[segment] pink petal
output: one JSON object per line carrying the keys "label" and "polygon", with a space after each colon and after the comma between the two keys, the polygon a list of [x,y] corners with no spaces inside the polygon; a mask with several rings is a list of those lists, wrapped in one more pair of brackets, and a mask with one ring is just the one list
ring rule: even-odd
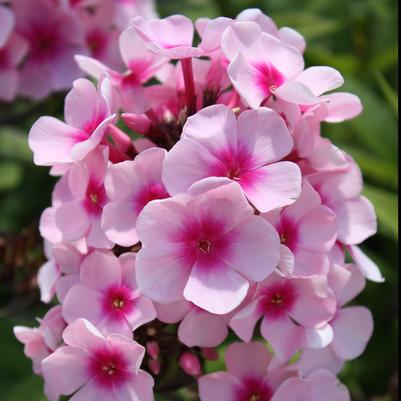
{"label": "pink petal", "polygon": [[305,70],[299,75],[297,76],[296,81],[301,83],[307,87],[316,97],[328,91],[336,89],[344,84],[344,80],[340,73],[336,70],[330,67],[322,66],[313,66],[315,67],[310,67]]}
{"label": "pink petal", "polygon": [[244,278],[234,271],[222,261],[216,260],[212,267],[205,266],[198,262],[194,265],[184,290],[184,297],[189,301],[211,313],[222,314],[228,313],[235,309],[244,300],[249,288],[249,283]]}
{"label": "pink petal", "polygon": [[334,331],[334,339],[331,346],[336,355],[342,359],[347,360],[356,358],[363,353],[370,338],[373,332],[373,320],[371,312],[367,308],[355,306],[357,307],[350,307],[339,310],[335,318],[331,324]]}
{"label": "pink petal", "polygon": [[178,334],[180,341],[189,347],[197,346],[200,347],[205,347],[209,348],[218,346],[225,340],[228,334],[228,328],[221,316],[212,314],[198,309],[199,308],[195,308],[185,316],[179,327]]}
{"label": "pink petal", "polygon": [[64,330],[63,335],[63,339],[66,344],[72,347],[81,349],[84,351],[89,351],[103,348],[105,345],[105,341],[104,337],[95,326],[88,321],[84,319],[78,319],[73,322]]}
{"label": "pink petal", "polygon": [[13,12],[9,8],[1,6],[0,7],[0,48],[2,48],[6,43],[11,33],[14,26],[15,20]]}
{"label": "pink petal", "polygon": [[338,202],[329,206],[335,211],[339,228],[338,239],[345,244],[359,244],[369,237],[373,235],[377,232],[377,222],[374,207],[368,199],[362,196],[356,198],[350,199],[344,202]]}
{"label": "pink petal", "polygon": [[101,226],[100,216],[93,218],[91,226],[87,234],[86,239],[87,245],[91,247],[103,249],[110,249],[114,246],[113,242],[108,239],[105,234]]}
{"label": "pink petal", "polygon": [[[85,363],[86,355],[84,351],[76,348],[68,347],[61,347],[48,357],[42,361],[42,368],[44,377],[49,387],[56,389],[58,393],[68,395],[73,393],[81,387],[89,378]],[[65,374],[66,369],[68,369],[69,374]]]}
{"label": "pink petal", "polygon": [[298,32],[291,28],[287,27],[282,27],[278,32],[278,38],[282,41],[288,45],[292,46],[296,49],[301,53],[303,53],[306,47],[306,42],[303,36]]}
{"label": "pink petal", "polygon": [[218,372],[201,377],[198,382],[199,388],[199,396],[202,401],[233,401],[236,396],[236,388],[241,387],[241,382],[231,374],[224,372]]}
{"label": "pink petal", "polygon": [[165,323],[174,324],[180,322],[185,316],[194,306],[189,302],[183,299],[170,304],[154,304],[157,312],[157,319]]}
{"label": "pink petal", "polygon": [[99,291],[103,291],[113,284],[118,285],[121,283],[122,276],[121,275],[121,269],[118,258],[112,254],[99,251],[95,251],[85,258],[81,265],[80,272],[80,282],[84,285]]}
{"label": "pink petal", "polygon": [[131,313],[126,315],[126,317],[131,326],[134,331],[139,327],[154,320],[157,316],[155,308],[152,301],[143,296],[136,299],[135,302],[134,309]]}
{"label": "pink petal", "polygon": [[136,274],[138,285],[142,293],[154,301],[161,303],[170,303],[181,299],[185,287],[190,273],[189,267],[185,260],[180,259],[179,255],[175,254],[174,249],[160,249],[156,251],[152,248],[145,247],[141,249],[137,257]]}
{"label": "pink petal", "polygon": [[293,141],[284,121],[279,114],[272,110],[264,107],[257,110],[247,110],[241,113],[238,118],[238,143],[241,150],[251,155],[252,161],[255,166],[261,166],[270,163],[276,162],[284,158],[291,150],[293,146]]}
{"label": "pink petal", "polygon": [[319,252],[326,252],[330,250],[336,241],[337,235],[336,215],[331,210],[325,206],[319,206],[308,212],[298,223],[298,235],[297,246],[298,246],[304,249]]}
{"label": "pink petal", "polygon": [[[52,117],[41,117],[32,127],[29,134],[29,145],[34,154],[34,162],[38,165],[45,165],[49,166],[58,163],[67,163],[72,162],[71,154],[71,150],[76,142],[76,136],[81,133],[78,129],[71,127],[60,121]],[[51,147],[52,151],[48,152]]]}
{"label": "pink petal", "polygon": [[252,216],[249,220],[237,226],[227,234],[229,238],[233,238],[234,242],[241,246],[233,246],[231,251],[224,259],[225,263],[227,264],[251,281],[259,282],[263,280],[272,273],[277,266],[280,260],[279,237],[276,231],[267,221],[260,217]]}
{"label": "pink petal", "polygon": [[9,68],[5,69],[0,69],[0,99],[7,102],[12,101],[15,97],[17,92],[18,86],[18,81],[19,77],[16,69]]}
{"label": "pink petal", "polygon": [[129,385],[115,390],[116,397],[116,401],[134,400],[147,401],[153,401],[154,397],[153,392],[154,380],[150,374],[144,371],[140,370],[137,375],[135,375]]}
{"label": "pink petal", "polygon": [[55,263],[53,260],[52,260],[45,263],[40,269],[38,273],[37,279],[38,285],[40,289],[41,295],[41,301],[45,303],[49,303],[52,299],[55,293],[55,286],[56,282],[60,276],[60,272],[59,272]]}
{"label": "pink petal", "polygon": [[261,342],[255,342],[245,343],[237,342],[230,345],[227,349],[225,356],[225,360],[228,372],[229,372],[239,378],[245,379],[248,377],[252,377],[259,378],[265,376],[270,362],[272,358],[272,354],[268,350]]}
{"label": "pink petal", "polygon": [[384,278],[381,273],[379,267],[357,246],[351,245],[349,248],[352,257],[355,263],[360,270],[366,277],[368,279],[375,282],[384,282]]}
{"label": "pink petal", "polygon": [[55,217],[56,224],[62,233],[65,240],[72,241],[77,240],[84,236],[90,227],[90,217],[87,212],[84,206],[82,201],[78,200],[78,201],[69,202],[57,208],[56,212]]}
{"label": "pink petal", "polygon": [[70,323],[82,317],[88,320],[94,324],[97,324],[102,318],[103,312],[101,307],[102,305],[102,294],[99,292],[87,286],[80,284],[75,284],[68,292],[64,300],[63,307],[63,315],[66,321]]}
{"label": "pink petal", "polygon": [[34,100],[39,100],[43,99],[48,96],[51,90],[51,82],[49,79],[49,70],[47,65],[36,61],[27,59],[27,61],[21,69],[20,73],[19,88],[19,94],[25,97],[30,98]]}
{"label": "pink petal", "polygon": [[230,322],[230,326],[233,330],[243,341],[247,342],[251,341],[256,324],[262,315],[262,313],[259,307],[259,301],[255,300],[238,311],[233,317]]}
{"label": "pink petal", "polygon": [[326,104],[328,115],[325,120],[326,121],[332,123],[343,122],[341,121],[352,119],[358,116],[362,111],[363,107],[359,98],[355,94],[337,92],[337,93],[328,94],[320,99]]}
{"label": "pink petal", "polygon": [[318,100],[310,89],[301,82],[293,81],[288,81],[273,91],[273,94],[279,98],[288,102],[297,104],[302,105],[311,105],[316,104]]}
{"label": "pink petal", "polygon": [[133,203],[125,202],[111,202],[103,208],[102,221],[102,229],[109,240],[119,245],[127,247],[135,244],[140,240],[137,234],[135,225],[137,216],[135,212]]}
{"label": "pink petal", "polygon": [[304,346],[305,338],[305,330],[291,321],[290,318],[285,316],[284,318],[276,319],[263,318],[261,326],[261,334],[271,345],[277,358],[282,361],[286,361]]}
{"label": "pink petal", "polygon": [[265,166],[249,172],[242,173],[240,183],[245,193],[254,206],[262,212],[265,212],[294,203],[301,193],[301,173],[298,167],[295,163],[284,161]]}
{"label": "pink petal", "polygon": [[303,350],[300,359],[300,371],[303,376],[308,375],[313,372],[319,369],[323,369],[331,371],[334,374],[338,374],[344,366],[344,361],[341,359],[333,352],[332,347],[329,346],[323,349],[307,349]]}

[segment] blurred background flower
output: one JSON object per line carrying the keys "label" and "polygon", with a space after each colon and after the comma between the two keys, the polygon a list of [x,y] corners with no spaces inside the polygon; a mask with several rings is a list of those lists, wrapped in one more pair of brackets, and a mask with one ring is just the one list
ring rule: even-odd
{"label": "blurred background flower", "polygon": [[[375,319],[375,333],[363,357],[348,363],[341,374],[341,380],[350,388],[354,401],[388,401],[397,400],[398,385],[397,380],[398,362],[396,358],[398,345],[397,290],[398,263],[397,258],[398,229],[397,224],[398,159],[396,130],[398,121],[397,74],[398,59],[397,36],[397,4],[396,0],[271,0],[158,0],[157,5],[160,16],[180,13],[195,19],[202,16],[215,17],[220,15],[235,17],[243,8],[258,7],[273,18],[279,26],[291,26],[304,35],[308,43],[305,55],[307,65],[329,65],[342,72],[346,83],[342,90],[358,94],[364,105],[364,112],[359,118],[341,124],[323,125],[323,133],[352,155],[361,167],[365,178],[365,194],[375,205],[379,222],[379,234],[367,241],[364,250],[379,265],[386,280],[383,285],[369,282],[359,301],[371,309]],[[27,143],[27,134],[32,123],[41,115],[62,116],[64,93],[56,93],[40,101],[19,100],[13,103],[0,103],[0,388],[0,401],[44,401],[41,379],[32,375],[30,361],[23,356],[22,348],[12,334],[13,325],[32,325],[34,317],[43,315],[47,308],[41,305],[35,277],[38,267],[45,261],[37,228],[41,210],[49,205],[54,179],[48,175],[47,169],[35,167]],[[190,394],[172,395],[171,400],[191,400]],[[207,362],[210,370],[222,368],[222,362]]]}

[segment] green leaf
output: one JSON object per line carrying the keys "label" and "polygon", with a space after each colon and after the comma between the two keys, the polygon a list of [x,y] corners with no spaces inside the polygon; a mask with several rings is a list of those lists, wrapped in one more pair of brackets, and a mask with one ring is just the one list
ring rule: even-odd
{"label": "green leaf", "polygon": [[397,195],[388,191],[375,187],[365,185],[364,192],[363,190],[365,196],[370,199],[374,206],[377,214],[379,225],[379,231],[383,234],[398,240],[398,202]]}
{"label": "green leaf", "polygon": [[376,70],[375,72],[375,76],[377,80],[385,98],[386,98],[388,103],[394,111],[394,112],[398,117],[398,96],[396,92],[395,91],[386,80],[383,75],[380,71]]}
{"label": "green leaf", "polygon": [[21,180],[22,176],[22,170],[21,166],[14,162],[2,162],[0,165],[0,192],[13,189],[13,188],[17,187]]}
{"label": "green leaf", "polygon": [[362,147],[369,149],[376,156],[387,161],[395,162],[397,159],[397,147],[398,143],[397,128],[397,123],[393,112],[383,99],[377,95],[365,85],[350,77],[346,77],[344,86],[342,90],[354,93],[361,98],[364,108],[362,115],[346,123],[353,128],[357,140]]}
{"label": "green leaf", "polygon": [[43,381],[40,377],[32,375],[32,376],[27,377],[16,386],[8,395],[3,401],[20,401],[24,400],[35,401],[47,401],[47,399],[43,393]]}
{"label": "green leaf", "polygon": [[9,158],[16,160],[26,161],[27,162],[32,163],[32,153],[28,146],[28,137],[22,131],[15,127],[4,126],[0,130],[0,157]]}

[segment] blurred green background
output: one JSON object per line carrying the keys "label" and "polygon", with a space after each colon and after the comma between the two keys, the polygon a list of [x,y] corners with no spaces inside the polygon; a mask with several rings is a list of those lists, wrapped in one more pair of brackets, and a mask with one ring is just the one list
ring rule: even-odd
{"label": "blurred green background", "polygon": [[[306,37],[308,44],[305,56],[307,65],[329,65],[341,70],[347,83],[342,89],[358,94],[364,105],[364,113],[355,120],[340,124],[325,125],[322,132],[351,154],[362,168],[366,182],[365,193],[375,205],[379,222],[379,234],[365,243],[364,249],[380,266],[386,279],[384,284],[369,283],[357,302],[366,305],[372,310],[375,320],[375,333],[365,354],[360,358],[347,364],[340,378],[350,387],[354,401],[384,401],[397,400],[398,385],[396,381],[398,366],[397,278],[398,274],[397,248],[398,236],[397,217],[398,165],[397,142],[398,101],[396,80],[398,64],[397,29],[397,2],[393,0],[212,0],[159,0],[158,9],[162,16],[177,13],[185,14],[195,19],[201,16],[215,17],[222,15],[233,17],[244,8],[259,7],[274,19],[279,26],[286,25],[297,29]],[[47,169],[35,167],[27,143],[27,133],[31,124],[41,115],[46,114],[62,116],[64,94],[58,94],[40,104],[19,101],[13,105],[0,104],[0,401],[44,401],[41,380],[32,375],[30,362],[24,357],[22,347],[12,336],[12,327],[17,324],[34,326],[34,316],[42,316],[46,308],[40,304],[34,276],[42,255],[36,228],[41,211],[48,205],[54,180],[48,176]]]}

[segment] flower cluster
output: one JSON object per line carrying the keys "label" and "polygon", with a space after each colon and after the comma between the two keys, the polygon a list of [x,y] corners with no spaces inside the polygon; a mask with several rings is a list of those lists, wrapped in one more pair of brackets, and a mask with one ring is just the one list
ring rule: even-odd
{"label": "flower cluster", "polygon": [[118,51],[118,37],[131,18],[138,15],[155,16],[153,0],[1,0],[0,4],[0,101],[12,102],[17,95],[40,101],[52,92],[70,89],[73,81],[83,75],[73,57],[77,54],[85,54],[107,63],[119,70],[123,70],[123,64]]}
{"label": "flower cluster", "polygon": [[[305,40],[297,31],[279,27],[258,9],[248,9],[235,18],[200,19],[194,24],[200,40],[196,42],[193,22],[178,14],[163,19],[134,17],[118,39],[125,68],[124,73],[87,55],[75,56],[80,67],[98,81],[97,86],[87,79],[77,79],[65,100],[65,121],[43,116],[33,126],[28,137],[36,165],[51,166],[51,174],[60,177],[54,189],[52,205],[43,212],[39,228],[45,240],[48,262],[41,268],[38,279],[44,303],[56,297],[59,302],[35,329],[17,327],[15,332],[34,364],[35,372],[44,376],[46,393],[52,401],[65,394],[75,401],[151,401],[154,391],[170,390],[181,376],[198,380],[200,401],[300,401],[299,396],[310,401],[349,401],[349,393],[335,378],[345,362],[361,355],[374,329],[371,313],[363,306],[347,305],[364,289],[366,279],[378,282],[383,280],[378,268],[358,246],[377,231],[373,206],[362,194],[362,174],[352,158],[321,135],[322,122],[337,123],[357,116],[363,108],[356,95],[332,91],[343,84],[342,75],[331,67],[304,67]],[[225,356],[227,371],[203,375],[204,361],[218,358],[215,348],[226,340],[230,331],[242,341],[228,346]],[[161,379],[155,388],[151,374]],[[173,370],[177,360],[182,370]]]}

